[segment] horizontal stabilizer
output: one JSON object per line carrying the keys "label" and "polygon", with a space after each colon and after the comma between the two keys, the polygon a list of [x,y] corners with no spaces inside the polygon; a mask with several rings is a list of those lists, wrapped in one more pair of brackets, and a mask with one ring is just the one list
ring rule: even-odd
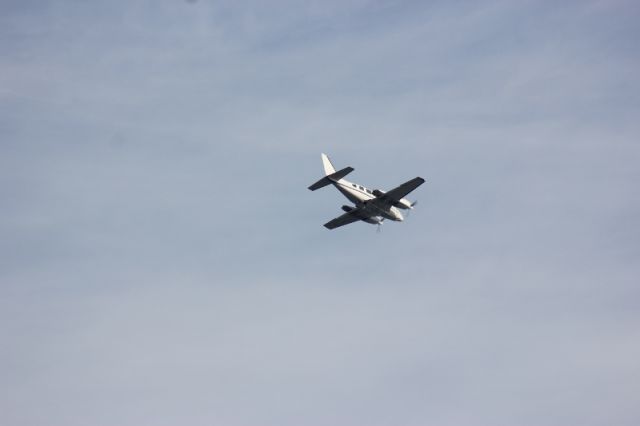
{"label": "horizontal stabilizer", "polygon": [[314,191],[330,184],[341,179],[350,173],[355,170],[351,167],[347,167],[324,177],[319,180],[307,188],[310,190]]}
{"label": "horizontal stabilizer", "polygon": [[343,178],[350,173],[354,171],[354,168],[350,167],[345,167],[347,168],[342,169],[327,176],[327,177],[333,181],[337,181]]}
{"label": "horizontal stabilizer", "polygon": [[319,180],[307,188],[310,189],[308,190],[314,191],[321,188],[326,186],[332,183],[332,182],[328,177],[324,177]]}

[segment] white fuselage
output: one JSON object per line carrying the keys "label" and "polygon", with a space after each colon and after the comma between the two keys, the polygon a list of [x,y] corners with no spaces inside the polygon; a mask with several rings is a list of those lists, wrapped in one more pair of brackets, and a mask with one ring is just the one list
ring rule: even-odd
{"label": "white fuselage", "polygon": [[349,181],[345,179],[341,179],[331,183],[347,198],[357,206],[363,206],[367,209],[371,209],[371,214],[377,216],[395,221],[403,221],[403,216],[398,208],[391,206],[387,209],[380,207],[374,203],[368,203],[368,201],[376,198],[372,191],[361,185]]}

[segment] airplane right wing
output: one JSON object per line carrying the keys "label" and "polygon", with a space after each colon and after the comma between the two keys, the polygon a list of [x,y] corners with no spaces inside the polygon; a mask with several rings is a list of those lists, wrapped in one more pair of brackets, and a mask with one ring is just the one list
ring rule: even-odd
{"label": "airplane right wing", "polygon": [[323,226],[331,230],[357,221],[367,219],[372,216],[365,214],[361,208],[356,208],[330,221]]}

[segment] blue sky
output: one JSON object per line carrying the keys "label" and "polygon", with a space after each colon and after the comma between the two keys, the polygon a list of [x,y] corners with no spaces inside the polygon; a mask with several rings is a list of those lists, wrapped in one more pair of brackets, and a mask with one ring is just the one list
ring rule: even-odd
{"label": "blue sky", "polygon": [[[257,1],[33,1],[4,1],[0,7],[0,385],[0,423],[18,425],[329,425],[636,425],[640,419],[640,204],[637,187],[640,180],[638,6],[632,1],[535,2]],[[311,192],[305,188],[321,176],[320,151],[329,153],[337,167],[354,166],[353,181],[385,190],[419,174],[428,180],[412,196],[420,205],[404,223],[386,223],[382,233],[363,223],[328,232],[321,224],[340,214],[345,200],[332,188]]]}

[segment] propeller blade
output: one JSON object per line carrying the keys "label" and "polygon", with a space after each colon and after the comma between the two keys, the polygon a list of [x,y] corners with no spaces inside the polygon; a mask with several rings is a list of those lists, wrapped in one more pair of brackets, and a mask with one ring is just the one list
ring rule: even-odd
{"label": "propeller blade", "polygon": [[409,208],[406,213],[406,217],[409,218],[410,214],[414,207],[417,203],[417,201],[414,201],[414,202],[410,204]]}

